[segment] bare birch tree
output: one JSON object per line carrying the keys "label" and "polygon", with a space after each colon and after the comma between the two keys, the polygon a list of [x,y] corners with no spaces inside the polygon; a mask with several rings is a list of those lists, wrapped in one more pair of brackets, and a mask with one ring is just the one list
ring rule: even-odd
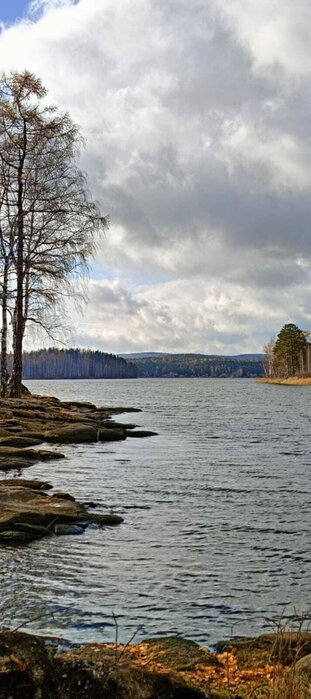
{"label": "bare birch tree", "polygon": [[14,270],[14,305],[12,325],[13,335],[13,354],[12,395],[18,398],[21,394],[22,368],[22,348],[26,325],[28,321],[44,325],[44,314],[47,308],[54,305],[59,297],[64,293],[64,287],[72,277],[86,265],[95,248],[96,232],[106,230],[108,222],[91,199],[88,192],[86,179],[77,164],[81,140],[78,129],[67,113],[45,103],[46,92],[40,80],[25,70],[21,73],[14,72],[7,76],[3,75],[0,84],[0,163],[7,174],[8,187],[7,216],[5,222],[11,237],[11,258]]}

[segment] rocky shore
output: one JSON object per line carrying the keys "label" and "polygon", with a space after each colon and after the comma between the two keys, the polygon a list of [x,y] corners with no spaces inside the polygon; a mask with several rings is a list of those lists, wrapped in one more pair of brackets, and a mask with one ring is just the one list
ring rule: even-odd
{"label": "rocky shore", "polygon": [[[136,408],[99,408],[88,402],[62,402],[56,398],[31,395],[27,393],[22,399],[0,399],[0,469],[4,477],[11,470],[20,472],[35,462],[65,458],[57,445],[123,440],[130,436],[140,438],[154,434],[153,432],[140,430],[135,431],[135,424],[122,424],[113,420],[111,416],[124,412],[140,412]],[[35,480],[3,477],[0,481],[0,544],[24,544],[44,536],[81,534],[90,523],[100,526],[112,526],[120,524],[123,520],[117,514],[91,514],[86,507],[78,502],[69,494],[60,492],[51,494],[47,493],[52,487],[51,483]]]}
{"label": "rocky shore", "polygon": [[259,698],[274,699],[311,699],[311,633],[266,634],[257,638],[237,638],[218,644],[215,654],[193,642],[178,638],[160,638],[147,640],[137,646],[114,644],[92,644],[57,653],[56,646],[46,644],[45,639],[25,633],[2,631],[0,635],[0,699],[97,699],[251,699]]}

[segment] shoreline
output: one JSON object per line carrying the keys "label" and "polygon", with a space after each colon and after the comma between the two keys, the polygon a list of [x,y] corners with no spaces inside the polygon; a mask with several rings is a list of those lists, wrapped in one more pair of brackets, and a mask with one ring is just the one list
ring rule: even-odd
{"label": "shoreline", "polygon": [[262,378],[254,380],[257,383],[262,383],[280,385],[290,385],[288,386],[297,385],[311,385],[311,377],[304,378],[300,377],[289,377],[287,378]]}

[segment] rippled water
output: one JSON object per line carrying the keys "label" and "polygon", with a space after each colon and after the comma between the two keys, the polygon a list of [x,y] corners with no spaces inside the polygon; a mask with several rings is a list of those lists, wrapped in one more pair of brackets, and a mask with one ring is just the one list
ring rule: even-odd
{"label": "rippled water", "polygon": [[[265,618],[287,613],[308,611],[310,602],[310,544],[311,388],[264,385],[247,380],[213,379],[130,380],[27,382],[32,391],[56,395],[61,398],[90,400],[100,405],[126,405],[143,408],[142,414],[124,414],[120,419],[134,421],[141,426],[159,431],[159,436],[104,445],[65,446],[66,460],[33,465],[22,475],[50,480],[57,489],[67,490],[82,501],[94,500],[101,503],[100,512],[112,507],[124,515],[125,523],[119,527],[102,530],[89,529],[82,537],[45,538],[23,548],[6,548],[1,550],[3,621],[15,626],[42,613],[48,615],[25,627],[76,642],[114,640],[115,632],[111,612],[117,614],[120,639],[127,642],[139,625],[138,639],[148,635],[179,633],[207,645],[236,633],[255,633],[265,626]],[[134,505],[147,506],[151,509],[130,509]]]}

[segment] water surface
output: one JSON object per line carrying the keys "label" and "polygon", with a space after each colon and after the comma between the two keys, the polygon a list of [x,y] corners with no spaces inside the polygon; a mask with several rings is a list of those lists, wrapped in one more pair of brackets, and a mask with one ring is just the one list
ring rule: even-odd
{"label": "water surface", "polygon": [[[48,614],[24,628],[62,637],[73,642],[112,641],[115,635],[112,611],[118,616],[120,640],[127,641],[140,625],[137,639],[158,634],[179,634],[208,645],[233,633],[253,634],[266,627],[266,619],[291,613],[294,606],[299,614],[308,610],[310,586],[310,486],[311,388],[256,384],[252,380],[210,379],[140,379],[136,380],[72,381],[30,381],[26,384],[36,393],[55,395],[62,399],[88,400],[100,405],[125,405],[143,408],[140,414],[124,414],[119,418],[159,432],[157,437],[106,444],[64,446],[67,460],[37,464],[23,472],[24,476],[51,480],[55,489],[69,492],[82,501],[100,502],[97,512],[112,509],[124,515],[124,524],[116,528],[90,529],[81,537],[44,538],[24,548],[1,548],[2,622],[15,626],[40,614]],[[147,509],[131,508],[138,505]]]}

